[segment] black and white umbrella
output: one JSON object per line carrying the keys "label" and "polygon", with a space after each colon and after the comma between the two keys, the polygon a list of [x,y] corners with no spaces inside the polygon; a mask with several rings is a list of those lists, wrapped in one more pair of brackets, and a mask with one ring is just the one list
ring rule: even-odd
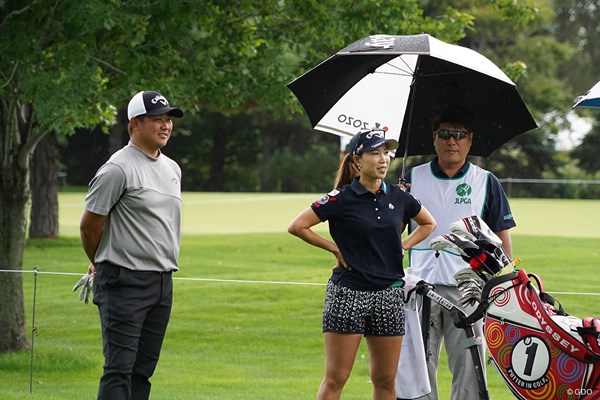
{"label": "black and white umbrella", "polygon": [[587,91],[585,95],[576,97],[575,102],[572,108],[579,107],[600,108],[600,81],[589,90]]}
{"label": "black and white umbrella", "polygon": [[413,155],[434,154],[430,116],[435,104],[456,103],[473,114],[476,130],[470,154],[487,157],[500,146],[519,134],[538,127],[513,83],[500,68],[480,53],[467,48],[443,42],[427,34],[406,36],[378,35],[366,37],[346,47],[287,85],[301,103],[315,129],[341,136],[352,136],[361,130],[377,127],[386,128],[389,136],[398,140],[400,144],[396,154]]}

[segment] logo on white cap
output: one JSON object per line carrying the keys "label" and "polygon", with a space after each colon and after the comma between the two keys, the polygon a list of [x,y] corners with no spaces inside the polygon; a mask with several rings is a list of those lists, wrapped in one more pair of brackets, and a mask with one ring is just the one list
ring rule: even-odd
{"label": "logo on white cap", "polygon": [[159,102],[164,106],[168,107],[169,105],[169,104],[166,98],[160,94],[158,94],[153,98],[151,99],[151,103],[154,104],[158,103]]}

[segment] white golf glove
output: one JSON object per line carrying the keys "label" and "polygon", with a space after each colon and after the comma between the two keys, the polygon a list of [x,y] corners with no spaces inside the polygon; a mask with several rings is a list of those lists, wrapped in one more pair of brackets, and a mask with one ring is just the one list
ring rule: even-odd
{"label": "white golf glove", "polygon": [[92,274],[86,273],[75,285],[72,290],[74,292],[81,287],[79,294],[79,300],[84,302],[88,305],[90,294],[93,290],[93,282],[94,278]]}

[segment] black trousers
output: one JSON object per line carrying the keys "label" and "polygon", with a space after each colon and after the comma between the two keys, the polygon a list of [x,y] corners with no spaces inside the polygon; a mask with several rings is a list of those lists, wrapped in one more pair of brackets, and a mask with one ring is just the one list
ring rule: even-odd
{"label": "black trousers", "polygon": [[170,272],[135,271],[108,263],[101,263],[97,265],[94,283],[94,302],[98,307],[101,324],[105,362],[103,375],[100,380],[98,400],[135,400],[148,399],[151,386],[149,379],[153,374],[157,364],[170,315],[172,303],[172,277]]}

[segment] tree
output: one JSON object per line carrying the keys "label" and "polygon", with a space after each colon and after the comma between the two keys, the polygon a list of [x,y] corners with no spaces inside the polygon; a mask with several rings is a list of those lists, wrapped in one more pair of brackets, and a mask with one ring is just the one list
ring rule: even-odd
{"label": "tree", "polygon": [[[2,145],[0,149],[0,219],[3,228],[0,232],[0,269],[19,270],[22,266],[28,203],[30,198],[30,167],[31,157],[38,143],[51,132],[64,135],[75,127],[110,121],[112,114],[110,105],[95,94],[104,92],[104,82],[95,61],[90,58],[85,49],[85,34],[87,29],[76,22],[81,16],[62,9],[56,3],[39,1],[28,4],[7,1],[0,3],[0,53],[0,137]],[[3,328],[0,332],[0,352],[23,349],[28,346],[24,331],[24,317],[21,273],[0,274],[0,324]],[[63,16],[67,18],[65,23],[58,22]]]}
{"label": "tree", "polygon": [[555,35],[559,40],[570,43],[574,51],[573,57],[560,67],[560,76],[569,81],[575,90],[570,97],[572,102],[575,93],[582,94],[599,80],[597,65],[600,60],[600,49],[597,45],[600,35],[600,5],[597,0],[552,0],[553,7],[556,11],[555,26]]}
{"label": "tree", "polygon": [[[598,1],[588,0],[569,1],[563,0],[553,0],[557,14],[556,23],[557,27],[556,34],[563,40],[571,42],[575,51],[574,56],[561,68],[561,76],[568,80],[576,90],[572,92],[571,101],[578,94],[583,94],[600,80],[597,66],[600,62],[600,49],[597,44],[600,39],[600,5]],[[571,156],[576,159],[579,166],[584,172],[592,175],[597,172],[600,163],[594,150],[600,142],[600,118],[596,110],[585,111],[577,108],[578,115],[594,115],[594,127],[586,135],[580,144],[572,150]]]}
{"label": "tree", "polygon": [[[565,126],[568,107],[564,107],[571,99],[570,94],[572,90],[569,84],[560,78],[559,70],[572,58],[574,50],[570,44],[555,37],[555,13],[549,2],[541,0],[533,0],[521,2],[513,2],[509,0],[496,0],[488,2],[469,0],[446,0],[441,2],[441,6],[452,5],[474,17],[473,25],[467,34],[459,43],[485,55],[497,64],[517,85],[518,90],[541,129],[530,131],[515,138],[498,150],[489,159],[478,159],[477,163],[494,171],[497,175],[507,177],[541,177],[545,170],[557,171],[560,164],[557,160],[557,152],[554,146],[555,137],[559,130]],[[440,2],[432,2],[430,12],[436,12]]]}
{"label": "tree", "polygon": [[597,150],[600,145],[600,136],[598,128],[598,123],[596,123],[596,127],[585,136],[580,144],[573,149],[571,153],[574,158],[578,161],[578,165],[581,169],[590,174],[597,173],[600,169],[600,159]]}
{"label": "tree", "polygon": [[31,165],[31,220],[29,227],[29,237],[34,238],[57,238],[59,233],[58,230],[58,204],[57,197],[58,173],[56,164],[57,160],[57,142],[55,133],[50,133],[40,140],[33,154]]}

